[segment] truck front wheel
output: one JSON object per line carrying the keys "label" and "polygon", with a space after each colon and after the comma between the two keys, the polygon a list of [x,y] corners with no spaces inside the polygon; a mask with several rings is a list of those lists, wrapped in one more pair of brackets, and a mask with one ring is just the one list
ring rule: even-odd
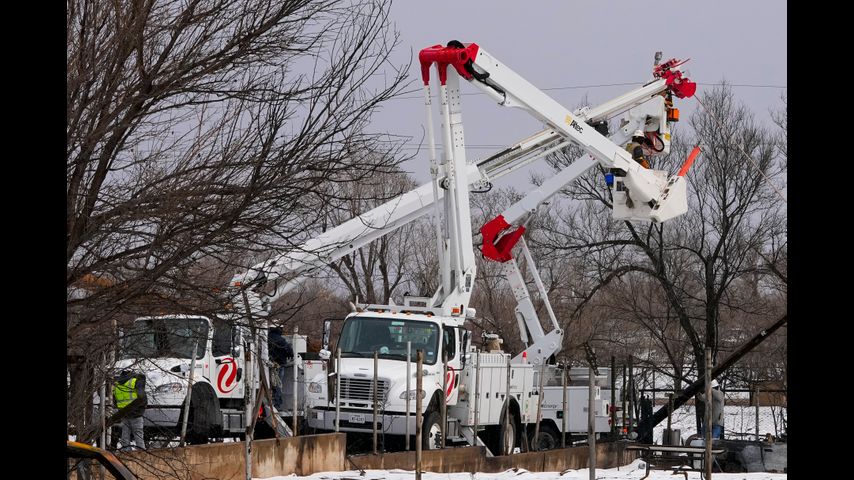
{"label": "truck front wheel", "polygon": [[212,432],[212,423],[210,420],[213,413],[213,402],[208,398],[197,398],[194,391],[194,396],[191,398],[186,435],[186,440],[188,444],[207,444]]}
{"label": "truck front wheel", "polygon": [[424,419],[422,430],[422,448],[428,450],[441,449],[442,440],[441,427],[441,415],[436,411],[434,410],[427,413]]}

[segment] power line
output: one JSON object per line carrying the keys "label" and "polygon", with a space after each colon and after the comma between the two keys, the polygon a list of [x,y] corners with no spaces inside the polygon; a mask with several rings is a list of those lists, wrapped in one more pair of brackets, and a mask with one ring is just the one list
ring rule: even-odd
{"label": "power line", "polygon": [[[744,149],[741,143],[734,142],[739,150],[757,171],[766,181],[768,184],[786,204],[787,200],[780,190],[765,174],[755,161]],[[721,129],[721,131],[725,131],[721,122],[702,102],[696,94],[694,98]]]}

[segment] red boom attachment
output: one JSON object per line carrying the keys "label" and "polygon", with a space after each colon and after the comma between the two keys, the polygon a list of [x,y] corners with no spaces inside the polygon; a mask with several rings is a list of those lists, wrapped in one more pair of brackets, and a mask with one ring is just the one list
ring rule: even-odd
{"label": "red boom attachment", "polygon": [[655,67],[653,73],[656,78],[665,78],[666,84],[675,95],[680,98],[687,98],[693,96],[696,91],[697,86],[695,82],[690,81],[687,77],[683,77],[681,72],[672,69],[688,61],[689,59],[683,61],[673,58]]}
{"label": "red boom attachment", "polygon": [[480,231],[483,237],[482,254],[489,259],[500,262],[506,262],[512,259],[512,249],[521,237],[525,231],[525,226],[520,226],[515,230],[504,235],[496,242],[495,240],[502,231],[512,226],[506,222],[502,214],[497,217],[483,225]]}
{"label": "red boom attachment", "polygon": [[419,61],[421,65],[422,77],[424,85],[428,85],[430,75],[429,71],[430,67],[434,62],[438,64],[438,68],[441,85],[445,85],[447,77],[447,65],[452,65],[461,76],[468,80],[472,80],[472,75],[465,68],[466,63],[473,60],[476,56],[479,48],[478,44],[472,43],[464,48],[452,47],[444,47],[439,44],[422,49],[419,54]]}

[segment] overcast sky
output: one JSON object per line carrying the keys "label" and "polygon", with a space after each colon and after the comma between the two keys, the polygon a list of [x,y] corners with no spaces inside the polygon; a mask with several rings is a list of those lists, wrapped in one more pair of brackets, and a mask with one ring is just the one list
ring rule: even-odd
{"label": "overcast sky", "polygon": [[[414,81],[411,88],[420,88],[420,72],[417,57],[419,49],[454,39],[464,43],[475,42],[567,108],[576,108],[586,94],[592,106],[631,90],[634,85],[598,86],[619,83],[643,84],[650,79],[654,52],[663,50],[663,60],[674,57],[692,59],[683,67],[699,85],[698,94],[724,79],[734,85],[735,96],[746,103],[762,122],[770,123],[769,110],[781,107],[780,96],[787,85],[787,3],[779,0],[652,1],[462,1],[432,0],[428,2],[396,0],[390,14],[402,40],[395,53],[397,63],[407,62],[411,51],[414,59],[409,71]],[[542,125],[522,110],[500,107],[464,81],[463,97],[463,115],[469,162],[488,156],[540,129]],[[422,136],[425,116],[421,91],[388,102],[375,118],[373,129],[413,138],[407,146],[413,152]],[[423,152],[414,160],[404,165],[421,183],[429,179],[427,155]],[[698,107],[695,99],[676,100],[684,121]]]}

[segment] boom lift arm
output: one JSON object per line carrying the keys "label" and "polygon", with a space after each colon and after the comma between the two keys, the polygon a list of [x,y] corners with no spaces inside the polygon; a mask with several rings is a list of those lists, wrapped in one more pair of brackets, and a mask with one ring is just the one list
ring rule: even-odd
{"label": "boom lift arm", "polygon": [[[598,162],[606,168],[621,172],[614,188],[622,192],[614,199],[628,205],[628,211],[615,209],[615,217],[661,222],[685,213],[687,209],[687,198],[684,178],[679,175],[668,177],[666,172],[647,170],[635,161],[623,146],[613,143],[592,127],[521,77],[475,43],[466,45],[452,40],[447,48],[438,45],[422,50],[419,55],[425,84],[429,82],[429,67],[433,62],[438,64],[440,82],[444,84],[447,79],[447,67],[452,65],[457,73],[503,106],[522,108],[584,149]],[[681,98],[693,95],[696,90],[696,84],[683,77],[678,67],[683,62],[673,59],[655,67],[653,84],[665,84],[672,93]],[[625,192],[630,191],[631,199],[626,202]]]}
{"label": "boom lift arm", "polygon": [[[450,184],[448,174],[440,168],[433,168],[434,180],[319,235],[292,251],[261,263],[234,277],[231,282],[232,286],[254,291],[265,308],[303,281],[305,273],[328,264],[429,213],[445,195]],[[563,128],[547,128],[475,164],[455,169],[461,185],[468,185],[474,189],[482,189],[494,180],[568,145],[571,139]],[[581,128],[578,122],[599,123],[628,108],[630,114],[640,108],[648,108],[650,101],[663,100],[658,94],[678,87],[684,96],[693,95],[692,84],[683,79],[678,71],[665,64],[657,69],[655,79],[649,83],[596,107],[585,107],[566,114],[567,118],[575,118],[569,124],[573,130],[578,127],[598,135],[588,124]],[[589,155],[571,165],[505,212],[505,218],[514,223],[517,215],[525,215],[549,196],[542,192],[553,190],[550,185],[566,185],[597,161]],[[642,115],[628,116],[637,120],[625,124],[613,138],[616,143],[623,143],[643,119]],[[626,152],[611,144],[614,153],[631,169],[637,165]],[[519,106],[511,88],[509,97],[505,90],[502,104],[506,106]],[[261,293],[262,287],[289,277],[283,284],[276,287],[272,293]],[[494,97],[494,87],[484,87],[478,82],[472,82]],[[430,68],[422,59],[422,74]],[[438,72],[441,78],[444,72],[441,62]],[[452,142],[446,142],[446,148],[451,148]],[[669,147],[668,131],[665,145]],[[670,61],[671,66],[679,65],[674,61]]]}
{"label": "boom lift arm", "polygon": [[[278,286],[272,293],[263,295],[264,304],[270,304],[296,287],[304,278],[305,274],[339,259],[392,232],[397,229],[430,213],[438,201],[443,199],[447,181],[445,175],[439,175],[436,183],[442,186],[435,196],[432,190],[433,181],[418,187],[331,229],[304,243],[294,250],[260,263],[233,277],[230,284],[234,286],[256,290],[269,284],[287,278],[283,285]],[[547,128],[532,135],[493,155],[466,167],[466,175],[471,189],[481,190],[489,187],[490,183],[570,144],[556,129]],[[663,81],[656,81],[631,91],[617,98],[595,107],[584,107],[573,112],[580,118],[592,123],[605,121],[615,114],[648,102],[667,88]],[[532,203],[545,185],[525,197]],[[520,204],[520,213],[525,214],[530,208]],[[505,218],[510,218],[511,213],[505,211]],[[564,170],[573,170],[577,167],[571,166]]]}
{"label": "boom lift arm", "polygon": [[[561,348],[563,336],[532,258],[523,238],[524,225],[498,239],[498,234],[526,216],[534,214],[538,207],[567,185],[598,163],[622,174],[616,186],[625,182],[646,205],[635,207],[628,201],[628,189],[615,187],[615,217],[661,222],[688,211],[683,172],[667,181],[666,172],[652,172],[640,167],[622,147],[636,130],[651,131],[664,145],[654,153],[669,151],[670,131],[669,127],[670,111],[661,93],[685,97],[693,95],[697,86],[684,78],[676,67],[683,63],[675,59],[654,67],[652,81],[643,87],[594,109],[584,108],[571,114],[475,44],[464,46],[458,42],[451,42],[448,47],[436,46],[421,51],[422,73],[426,85],[429,81],[429,70],[423,67],[434,62],[439,64],[440,82],[445,83],[447,66],[452,65],[458,73],[498,101],[500,105],[524,108],[582,147],[588,154],[549,179],[482,228],[483,243],[482,252],[489,259],[508,263],[506,274],[517,302],[516,312],[520,335],[527,348],[513,359],[514,363],[522,362],[526,357],[537,366]],[[530,272],[544,302],[553,328],[549,334],[544,334],[522,274],[510,251],[519,240]],[[582,122],[594,123],[610,113],[624,109],[632,106],[618,131],[608,141],[598,128],[584,128]],[[622,211],[616,206],[621,199]]]}

